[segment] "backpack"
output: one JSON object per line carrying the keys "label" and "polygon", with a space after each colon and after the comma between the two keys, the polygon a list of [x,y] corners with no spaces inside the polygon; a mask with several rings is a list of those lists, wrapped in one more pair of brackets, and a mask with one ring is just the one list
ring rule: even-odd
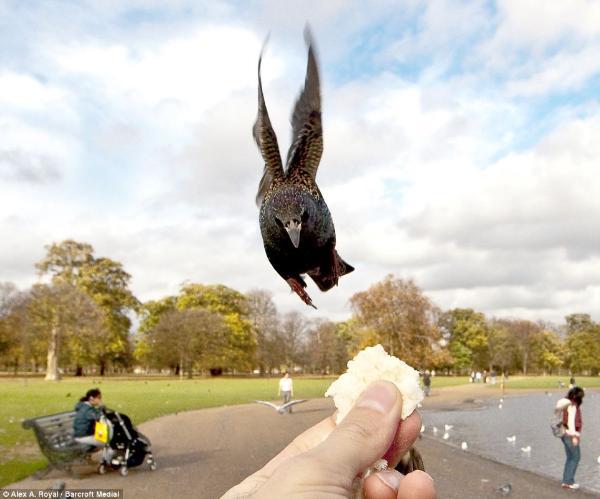
{"label": "backpack", "polygon": [[566,409],[568,405],[568,399],[560,399],[557,403],[550,425],[552,433],[554,437],[561,438],[565,435],[566,431],[566,426],[563,422],[563,413]]}
{"label": "backpack", "polygon": [[565,435],[566,431],[565,425],[563,424],[562,419],[558,421],[557,422],[556,417],[553,417],[552,420],[551,425],[550,423],[552,433],[554,437],[561,438]]}

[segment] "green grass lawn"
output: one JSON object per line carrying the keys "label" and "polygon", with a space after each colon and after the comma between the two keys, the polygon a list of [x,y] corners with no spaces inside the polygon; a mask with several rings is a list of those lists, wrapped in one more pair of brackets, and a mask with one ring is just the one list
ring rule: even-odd
{"label": "green grass lawn", "polygon": [[439,388],[451,386],[455,386],[469,383],[469,378],[466,376],[441,376],[437,375],[431,378],[431,384],[432,388]]}
{"label": "green grass lawn", "polygon": [[[204,408],[249,403],[257,399],[277,400],[278,378],[246,379],[216,378],[185,380],[104,379],[100,381],[89,378],[70,378],[57,382],[46,382],[40,379],[15,379],[5,378],[0,380],[0,487],[20,479],[45,466],[45,461],[38,449],[33,432],[22,428],[21,423],[23,419],[72,410],[77,401],[91,387],[99,387],[103,393],[103,400],[107,407],[123,412],[130,416],[135,424],[167,414]],[[333,378],[307,378],[295,377],[294,382],[294,398],[315,398],[323,395]]]}

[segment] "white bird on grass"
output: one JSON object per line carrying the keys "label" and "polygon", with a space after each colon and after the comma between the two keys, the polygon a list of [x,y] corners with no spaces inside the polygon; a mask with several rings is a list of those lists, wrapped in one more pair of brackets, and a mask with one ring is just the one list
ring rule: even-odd
{"label": "white bird on grass", "polygon": [[514,434],[513,436],[507,437],[506,436],[506,440],[510,443],[513,443],[513,445],[516,441],[516,437]]}
{"label": "white bird on grass", "polygon": [[453,429],[453,425],[451,425],[445,424],[444,427],[446,431],[451,431],[449,430]]}
{"label": "white bird on grass", "polygon": [[525,447],[521,447],[521,451],[525,453],[530,453],[531,451],[531,446],[529,445]]}
{"label": "white bird on grass", "polygon": [[254,402],[268,406],[276,410],[279,414],[283,414],[287,410],[293,406],[293,405],[301,403],[306,402],[306,398],[302,400],[293,400],[281,405],[277,405],[273,403],[267,401],[257,400]]}
{"label": "white bird on grass", "polygon": [[449,433],[447,432],[445,432],[443,436],[443,439],[446,440],[449,438]]}
{"label": "white bird on grass", "polygon": [[464,451],[468,449],[468,445],[467,443],[463,441],[461,444],[461,449]]}

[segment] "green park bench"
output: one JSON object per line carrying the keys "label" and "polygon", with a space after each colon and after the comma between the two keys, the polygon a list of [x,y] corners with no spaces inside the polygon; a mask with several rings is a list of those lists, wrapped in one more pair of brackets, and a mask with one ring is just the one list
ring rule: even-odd
{"label": "green park bench", "polygon": [[24,420],[21,425],[26,429],[33,429],[41,450],[49,462],[48,466],[43,470],[38,471],[34,476],[40,479],[54,469],[62,470],[72,473],[72,465],[77,464],[83,464],[89,462],[90,446],[79,443],[73,437],[73,422],[76,413],[71,411]]}

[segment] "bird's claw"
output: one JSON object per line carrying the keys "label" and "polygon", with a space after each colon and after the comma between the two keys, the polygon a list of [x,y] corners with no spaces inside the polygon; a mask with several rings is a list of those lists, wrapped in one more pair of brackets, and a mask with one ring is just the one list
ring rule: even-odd
{"label": "bird's claw", "polygon": [[313,307],[314,309],[318,308],[313,304],[312,300],[302,285],[296,278],[290,278],[286,280],[290,286],[293,292],[294,292],[301,298],[303,302],[309,306]]}

